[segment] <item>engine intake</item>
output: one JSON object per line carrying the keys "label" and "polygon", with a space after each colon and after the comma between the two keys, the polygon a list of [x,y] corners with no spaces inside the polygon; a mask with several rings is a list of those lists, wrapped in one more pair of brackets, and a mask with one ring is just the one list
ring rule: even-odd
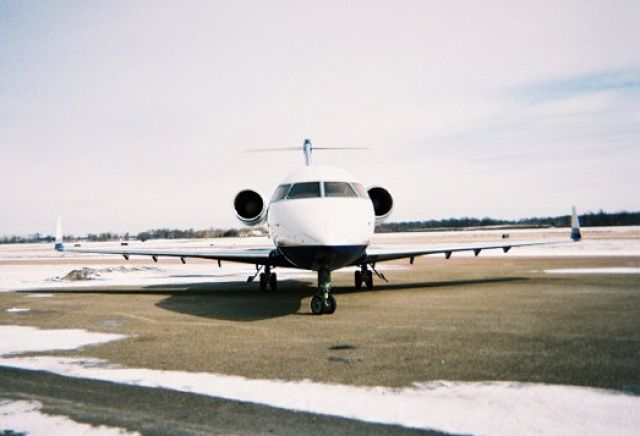
{"label": "engine intake", "polygon": [[238,219],[246,225],[252,226],[262,224],[265,218],[266,211],[264,206],[265,204],[260,194],[252,190],[243,190],[237,194],[234,200],[234,208]]}
{"label": "engine intake", "polygon": [[390,215],[393,207],[393,199],[390,193],[382,187],[375,186],[368,189],[368,194],[373,204],[375,216],[376,225],[383,223]]}

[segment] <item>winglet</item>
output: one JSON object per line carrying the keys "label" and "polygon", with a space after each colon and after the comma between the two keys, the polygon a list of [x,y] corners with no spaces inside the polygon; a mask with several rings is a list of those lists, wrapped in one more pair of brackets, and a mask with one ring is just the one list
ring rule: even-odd
{"label": "winglet", "polygon": [[54,247],[56,251],[63,251],[64,249],[63,239],[62,222],[61,217],[58,217],[57,221],[56,230],[55,243]]}
{"label": "winglet", "polygon": [[581,240],[581,235],[579,222],[575,206],[572,208],[571,225],[571,232],[570,236],[573,241],[577,242]]}

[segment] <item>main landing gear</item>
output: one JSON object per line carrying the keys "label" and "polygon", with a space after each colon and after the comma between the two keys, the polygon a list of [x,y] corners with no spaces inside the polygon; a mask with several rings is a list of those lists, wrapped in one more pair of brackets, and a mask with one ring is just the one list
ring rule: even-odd
{"label": "main landing gear", "polygon": [[[259,286],[261,291],[265,291],[269,288],[273,292],[277,291],[277,274],[271,272],[271,265],[264,265],[264,272],[259,273]],[[247,281],[251,282],[255,279],[259,272],[261,268],[257,268],[258,272],[254,276],[250,276]]]}
{"label": "main landing gear", "polygon": [[337,307],[336,299],[330,294],[331,290],[331,272],[328,270],[320,270],[318,273],[318,288],[311,301],[311,310],[314,315],[329,314],[333,314]]}
{"label": "main landing gear", "polygon": [[354,283],[356,289],[361,289],[364,282],[366,288],[370,290],[373,289],[373,276],[372,271],[368,269],[366,264],[362,264],[360,270],[355,271],[354,279],[355,279]]}

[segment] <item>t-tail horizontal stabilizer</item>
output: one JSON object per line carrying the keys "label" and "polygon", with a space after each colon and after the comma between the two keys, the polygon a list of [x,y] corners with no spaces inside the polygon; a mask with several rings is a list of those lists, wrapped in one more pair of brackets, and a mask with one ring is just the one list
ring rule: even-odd
{"label": "t-tail horizontal stabilizer", "polygon": [[575,205],[572,209],[571,224],[571,239],[576,242],[577,242],[581,240],[581,234],[580,229],[579,220],[577,215]]}
{"label": "t-tail horizontal stabilizer", "polygon": [[56,228],[55,243],[54,248],[58,251],[62,251],[64,250],[63,237],[62,226],[62,222],[61,217],[58,217],[57,222]]}

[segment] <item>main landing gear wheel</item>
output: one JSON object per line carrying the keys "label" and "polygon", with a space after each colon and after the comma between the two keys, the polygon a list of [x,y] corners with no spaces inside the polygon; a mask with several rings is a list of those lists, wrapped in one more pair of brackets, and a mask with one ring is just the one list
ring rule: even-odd
{"label": "main landing gear wheel", "polygon": [[367,271],[367,274],[364,280],[365,282],[366,287],[370,290],[373,289],[373,275],[371,271]]}
{"label": "main landing gear wheel", "polygon": [[268,281],[267,277],[265,273],[261,273],[259,277],[259,283],[260,291],[266,291],[267,287]]}
{"label": "main landing gear wheel", "polygon": [[[271,268],[270,264],[265,266],[265,271],[259,275],[259,283],[260,291],[266,291],[269,287],[274,293],[277,289],[277,274],[271,272]],[[249,281],[253,281],[253,277],[249,277]]]}
{"label": "main landing gear wheel", "polygon": [[360,270],[355,271],[354,278],[355,289],[361,289],[364,282],[366,288],[370,290],[373,289],[373,275],[372,271],[368,269],[366,264],[362,265]]}
{"label": "main landing gear wheel", "polygon": [[322,298],[315,296],[314,296],[311,301],[311,309],[313,314],[316,315],[320,315],[324,313],[325,304]]}
{"label": "main landing gear wheel", "polygon": [[355,275],[354,280],[356,290],[357,289],[361,289],[363,280],[362,279],[362,275],[361,271],[357,270],[356,272],[355,270]]}
{"label": "main landing gear wheel", "polygon": [[327,314],[332,314],[336,311],[337,305],[336,299],[331,295],[330,294],[325,303],[324,313]]}

